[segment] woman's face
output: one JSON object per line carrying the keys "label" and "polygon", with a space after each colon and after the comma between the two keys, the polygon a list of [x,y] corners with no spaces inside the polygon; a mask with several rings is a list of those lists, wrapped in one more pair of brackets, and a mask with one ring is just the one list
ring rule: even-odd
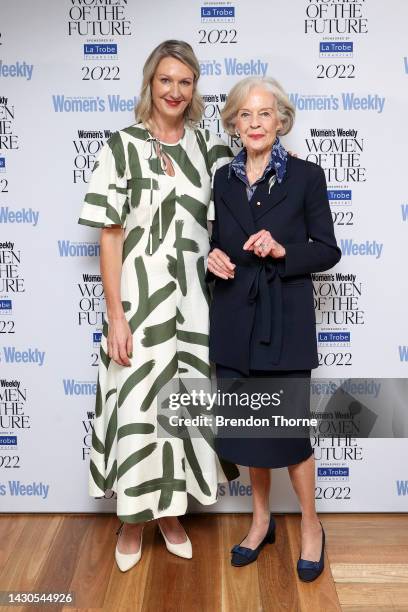
{"label": "woman's face", "polygon": [[275,96],[270,92],[261,87],[254,87],[243,102],[241,107],[238,111],[236,119],[235,128],[239,132],[243,145],[249,153],[262,153],[271,149],[276,138],[277,130],[281,128],[282,124],[278,116],[276,100]]}
{"label": "woman's face", "polygon": [[182,117],[192,98],[194,86],[194,74],[190,68],[180,61],[172,57],[166,57],[161,60],[158,65],[151,84],[153,107],[161,116],[173,121]]}

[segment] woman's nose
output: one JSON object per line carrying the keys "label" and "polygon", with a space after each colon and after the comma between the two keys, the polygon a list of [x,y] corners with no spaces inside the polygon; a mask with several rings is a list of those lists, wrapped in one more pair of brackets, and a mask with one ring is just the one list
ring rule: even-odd
{"label": "woman's nose", "polygon": [[180,89],[178,83],[173,83],[171,87],[171,91],[170,92],[172,97],[176,99],[180,98]]}

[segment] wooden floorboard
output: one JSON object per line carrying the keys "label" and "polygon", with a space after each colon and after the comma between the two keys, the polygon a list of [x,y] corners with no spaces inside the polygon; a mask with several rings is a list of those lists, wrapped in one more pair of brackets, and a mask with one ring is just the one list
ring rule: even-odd
{"label": "wooden floorboard", "polygon": [[258,576],[262,607],[260,609],[270,611],[300,612],[302,608],[299,601],[295,576],[296,569],[293,567],[291,551],[288,545],[288,540],[289,536],[287,526],[287,519],[283,516],[275,516],[276,524],[276,538],[275,543],[269,546],[267,550],[267,554],[261,554],[257,562],[258,570]]}
{"label": "wooden floorboard", "polygon": [[17,547],[17,543],[26,524],[26,515],[0,516],[0,539],[1,543],[0,552],[0,573],[3,572],[13,551],[15,551]]}
{"label": "wooden floorboard", "polygon": [[337,563],[350,563],[352,558],[352,563],[407,563],[408,537],[408,514],[353,514],[336,515],[325,514],[323,522],[331,554]]}
{"label": "wooden floorboard", "polygon": [[[328,556],[326,550],[325,557],[325,570],[317,580],[312,583],[305,583],[301,581],[294,574],[294,579],[297,589],[298,599],[300,602],[302,612],[312,612],[317,610],[321,610],[327,612],[340,612],[340,606],[335,586],[331,572]],[[292,567],[295,568],[299,558],[301,542],[301,535],[299,521],[299,517],[295,515],[287,515],[286,520],[288,528],[288,542],[291,553]]]}
{"label": "wooden floorboard", "polygon": [[[19,538],[14,538],[13,532],[14,545],[0,574],[0,585],[2,591],[30,591],[34,589],[40,578],[43,568],[46,564],[58,531],[66,518],[60,515],[48,516],[45,520],[43,515],[33,515],[28,518],[19,517],[24,519],[24,525],[19,534]],[[7,544],[7,535],[5,535],[3,541]]]}
{"label": "wooden floorboard", "polygon": [[242,568],[231,567],[230,548],[244,538],[249,528],[251,518],[249,514],[202,514],[182,516],[182,521],[193,544],[193,560],[188,560],[176,557],[168,552],[155,523],[148,523],[144,529],[142,558],[135,568],[125,573],[120,572],[114,560],[118,520],[115,515],[49,514],[0,514],[0,591],[28,591],[75,592],[75,606],[33,606],[0,608],[14,612],[36,610],[71,612],[75,611],[184,612],[388,612],[408,612],[408,514],[319,514],[326,533],[325,571],[314,583],[303,583],[297,578],[296,567],[300,549],[300,514],[276,515],[276,543],[266,545],[257,562]]}
{"label": "wooden floorboard", "polygon": [[362,583],[396,583],[408,584],[408,559],[406,564],[402,563],[395,564],[391,563],[352,563],[348,564],[344,563],[331,563],[331,572],[336,583],[344,582],[349,583],[355,582]]}
{"label": "wooden floorboard", "polygon": [[324,515],[323,522],[327,538],[327,553],[330,560],[331,570],[341,608],[345,612],[408,612],[408,514],[385,514],[373,513],[371,514],[347,514]]}
{"label": "wooden floorboard", "polygon": [[81,551],[70,582],[70,590],[78,594],[75,604],[80,608],[85,608],[91,601],[94,608],[99,608],[103,607],[112,570],[112,558],[114,554],[115,542],[112,535],[117,527],[118,520],[112,516],[109,520],[100,515],[92,521],[83,537],[81,544]]}
{"label": "wooden floorboard", "polygon": [[[151,560],[150,569],[145,586],[145,595],[143,599],[143,610],[159,610],[187,612],[194,610],[218,610],[221,597],[220,581],[213,576],[220,576],[221,558],[221,548],[219,544],[219,532],[217,516],[214,521],[207,515],[201,515],[194,518],[190,517],[183,518],[183,524],[188,532],[190,538],[194,543],[193,560],[183,559],[167,552],[162,535],[154,528],[153,552]],[[157,581],[157,576],[164,578]]]}
{"label": "wooden floorboard", "polygon": [[[230,561],[231,556],[230,551],[233,545],[238,544],[243,540],[250,526],[250,519],[249,515],[231,514],[229,521],[224,521],[221,514],[220,519],[223,523],[223,528],[222,549],[221,553],[222,557],[222,594],[221,609],[224,612],[242,612],[248,609],[248,602],[250,602],[254,610],[262,610],[260,589],[259,585],[257,564],[253,563],[243,568],[239,568],[231,566]],[[267,545],[267,552],[270,553],[271,546]]]}
{"label": "wooden floorboard", "polygon": [[373,612],[381,608],[388,611],[403,610],[407,612],[408,608],[408,585],[404,585],[386,584],[382,583],[378,584],[367,584],[353,583],[351,584],[341,584],[337,585],[337,589],[342,609],[349,612],[350,608],[361,611],[365,610]]}

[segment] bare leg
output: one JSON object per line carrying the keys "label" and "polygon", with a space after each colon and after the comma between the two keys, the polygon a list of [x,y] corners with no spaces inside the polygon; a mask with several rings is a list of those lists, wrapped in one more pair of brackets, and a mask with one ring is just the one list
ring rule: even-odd
{"label": "bare leg", "polygon": [[134,524],[130,523],[124,523],[121,531],[118,537],[117,547],[119,552],[125,554],[134,554],[138,552],[140,548],[141,537],[142,529],[145,523],[138,523]]}
{"label": "bare leg", "polygon": [[[134,554],[139,550],[141,537],[142,528],[145,523],[139,523],[133,524],[129,523],[125,523],[119,536],[118,543],[118,551],[125,554]],[[184,529],[177,517],[173,516],[159,518],[161,528],[170,542],[176,544],[186,542],[186,534]]]}
{"label": "bare leg", "polygon": [[301,509],[302,514],[301,527],[302,538],[301,543],[301,558],[317,562],[320,558],[322,542],[322,532],[315,506],[315,461],[312,454],[308,459],[295,465],[287,466],[293,487],[297,495]]}
{"label": "bare leg", "polygon": [[241,542],[241,546],[253,549],[257,547],[266,535],[268,529],[270,518],[269,500],[270,486],[270,468],[260,468],[250,467],[249,470],[252,487],[253,511],[252,523],[249,531],[245,539]]}
{"label": "bare leg", "polygon": [[174,516],[168,516],[157,519],[160,524],[160,526],[169,541],[174,544],[178,544],[186,542],[186,533],[183,527],[179,521],[178,517]]}

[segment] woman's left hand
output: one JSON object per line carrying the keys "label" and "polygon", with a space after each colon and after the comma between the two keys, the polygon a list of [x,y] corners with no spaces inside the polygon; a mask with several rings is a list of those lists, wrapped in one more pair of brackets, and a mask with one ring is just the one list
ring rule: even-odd
{"label": "woman's left hand", "polygon": [[283,258],[286,254],[285,248],[276,241],[273,238],[269,231],[265,230],[260,230],[260,231],[250,236],[243,246],[243,250],[253,251],[256,256],[263,257],[270,256],[274,258]]}

